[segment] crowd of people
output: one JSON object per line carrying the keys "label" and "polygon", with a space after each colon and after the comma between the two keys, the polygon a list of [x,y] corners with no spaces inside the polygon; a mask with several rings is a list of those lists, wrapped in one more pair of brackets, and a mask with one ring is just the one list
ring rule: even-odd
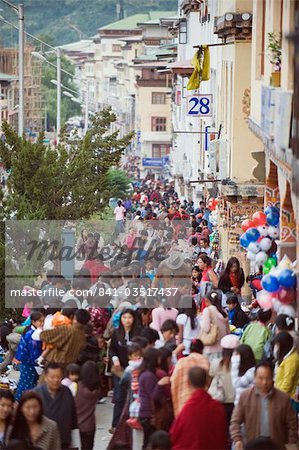
{"label": "crowd of people", "polygon": [[232,256],[225,266],[215,259],[210,237],[213,230],[209,210],[202,200],[198,205],[179,199],[172,184],[151,176],[141,179],[136,158],[131,157],[127,167],[135,176],[134,191],[130,197],[119,201],[114,211],[115,225],[112,242],[107,243],[101,233],[83,229],[77,243],[77,251],[84,263],[70,284],[56,271],[50,271],[38,281],[42,294],[28,297],[18,324],[8,320],[0,327],[4,362],[0,366],[4,374],[11,362],[21,373],[15,394],[3,376],[0,386],[0,448],[55,450],[72,448],[93,449],[96,427],[95,408],[107,396],[112,395],[113,412],[108,449],[210,450],[275,449],[298,448],[298,421],[299,341],[293,317],[256,307],[254,314],[243,308],[242,290],[246,281],[238,259]]}

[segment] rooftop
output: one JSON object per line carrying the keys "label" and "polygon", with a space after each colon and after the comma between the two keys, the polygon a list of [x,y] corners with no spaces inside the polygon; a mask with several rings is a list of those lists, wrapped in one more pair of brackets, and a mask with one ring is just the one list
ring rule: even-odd
{"label": "rooftop", "polygon": [[94,53],[95,49],[95,45],[92,39],[85,39],[87,40],[82,40],[59,46],[60,49],[67,52],[79,52]]}
{"label": "rooftop", "polygon": [[15,75],[14,75],[3,73],[0,72],[0,81],[10,81],[17,80],[17,76]]}
{"label": "rooftop", "polygon": [[171,17],[176,14],[172,11],[149,11],[148,13],[138,14],[133,15],[123,19],[104,26],[98,30],[129,30],[137,28],[139,24],[154,21],[158,21],[163,18]]}

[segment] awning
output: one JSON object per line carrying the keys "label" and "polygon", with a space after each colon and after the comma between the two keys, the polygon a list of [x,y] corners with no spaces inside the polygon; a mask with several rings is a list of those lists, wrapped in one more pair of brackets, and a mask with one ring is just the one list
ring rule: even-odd
{"label": "awning", "polygon": [[194,69],[193,64],[192,66],[191,60],[184,60],[182,61],[175,61],[177,62],[170,63],[167,65],[167,69],[170,69],[172,72],[173,73],[181,75],[191,75]]}

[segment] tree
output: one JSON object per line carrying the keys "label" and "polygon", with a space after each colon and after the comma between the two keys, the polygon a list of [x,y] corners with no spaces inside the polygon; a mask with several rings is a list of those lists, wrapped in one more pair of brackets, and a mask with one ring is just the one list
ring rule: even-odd
{"label": "tree", "polygon": [[5,141],[0,141],[0,158],[6,168],[11,170],[7,185],[10,194],[2,200],[2,217],[7,218],[25,219],[72,220],[89,217],[95,212],[104,208],[107,204],[105,194],[105,201],[101,200],[109,179],[109,169],[118,165],[123,151],[130,143],[135,133],[130,133],[122,138],[118,137],[119,132],[110,132],[111,123],[116,122],[116,116],[109,108],[93,115],[92,125],[83,139],[78,139],[69,144],[66,140],[66,136],[62,135],[60,144],[54,149],[43,143],[44,135],[40,135],[36,144],[17,137],[16,133],[6,122],[3,126]]}
{"label": "tree", "polygon": [[104,203],[108,202],[110,198],[125,198],[130,192],[132,188],[131,181],[127,174],[123,170],[117,169],[110,169],[107,174],[106,181],[106,185],[104,191],[102,192],[102,196]]}

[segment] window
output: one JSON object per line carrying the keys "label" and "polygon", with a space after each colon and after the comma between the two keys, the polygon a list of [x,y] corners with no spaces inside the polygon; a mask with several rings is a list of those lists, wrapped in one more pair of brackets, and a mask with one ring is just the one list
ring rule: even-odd
{"label": "window", "polygon": [[116,44],[112,44],[112,52],[121,52],[121,45]]}
{"label": "window", "polygon": [[152,117],[152,131],[163,132],[167,131],[166,130],[166,117]]}
{"label": "window", "polygon": [[157,158],[159,158],[168,155],[170,152],[170,145],[168,144],[153,144],[152,147],[152,157]]}
{"label": "window", "polygon": [[161,92],[153,92],[152,95],[152,104],[165,104],[166,102],[166,94]]}
{"label": "window", "polygon": [[187,23],[184,19],[184,21],[181,21],[179,25],[179,43],[182,44],[186,44],[187,42]]}

